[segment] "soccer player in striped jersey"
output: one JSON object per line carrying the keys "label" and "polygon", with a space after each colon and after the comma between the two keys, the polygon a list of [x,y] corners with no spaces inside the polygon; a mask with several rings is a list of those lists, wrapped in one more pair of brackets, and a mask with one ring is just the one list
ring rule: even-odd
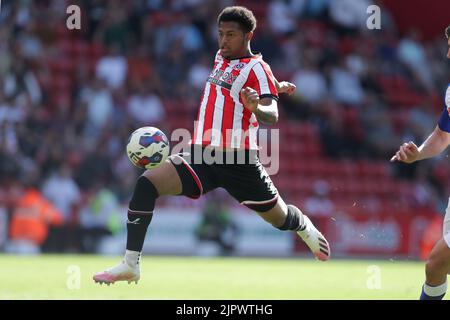
{"label": "soccer player in striped jersey", "polygon": [[[445,215],[443,225],[443,237],[436,243],[431,252],[426,263],[425,269],[426,279],[422,287],[421,300],[441,300],[447,292],[447,276],[450,272],[450,197],[449,202]],[[446,89],[445,100],[445,106],[436,128],[420,147],[417,147],[414,142],[404,143],[390,160],[392,161],[400,161],[406,163],[411,163],[438,155],[446,149],[450,143],[450,83]],[[449,48],[446,57],[450,59],[450,25],[445,29],[445,34]]]}
{"label": "soccer player in striped jersey", "polygon": [[[262,58],[262,54],[251,51],[250,44],[256,25],[256,19],[251,11],[243,7],[227,7],[218,16],[219,50],[215,56],[213,69],[206,82],[189,152],[170,156],[165,163],[154,169],[146,171],[137,181],[133,195],[129,205],[127,229],[127,243],[125,257],[121,263],[94,276],[94,281],[108,284],[117,281],[137,282],[140,277],[139,261],[147,229],[152,217],[156,199],[163,195],[181,195],[197,198],[211,190],[221,187],[242,204],[258,213],[264,220],[281,230],[289,230],[297,233],[310,249],[316,258],[323,261],[328,260],[330,256],[330,247],[324,236],[317,230],[308,217],[295,206],[284,202],[258,158],[256,134],[260,123],[269,125],[277,123],[278,117],[277,101],[279,93],[291,93],[296,89],[293,84],[286,82],[277,82],[269,66]],[[208,156],[212,156],[215,161],[210,162]],[[231,164],[230,157],[234,160]]]}

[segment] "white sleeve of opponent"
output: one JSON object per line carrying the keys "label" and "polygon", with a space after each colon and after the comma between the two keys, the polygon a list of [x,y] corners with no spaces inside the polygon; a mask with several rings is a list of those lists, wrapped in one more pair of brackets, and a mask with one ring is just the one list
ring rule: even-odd
{"label": "white sleeve of opponent", "polygon": [[445,97],[445,101],[447,108],[450,108],[450,83],[448,87],[449,88],[447,88]]}

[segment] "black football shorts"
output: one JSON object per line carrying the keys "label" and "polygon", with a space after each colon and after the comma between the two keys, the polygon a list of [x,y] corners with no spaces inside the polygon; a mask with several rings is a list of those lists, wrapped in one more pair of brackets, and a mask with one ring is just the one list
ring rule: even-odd
{"label": "black football shorts", "polygon": [[175,167],[182,182],[182,192],[181,194],[195,199],[206,193],[219,187],[223,188],[240,203],[258,212],[266,212],[276,205],[278,198],[278,192],[262,164],[260,162],[256,151],[252,150],[246,150],[224,151],[214,148],[197,145],[191,145],[188,152],[179,153],[170,156],[169,159]]}

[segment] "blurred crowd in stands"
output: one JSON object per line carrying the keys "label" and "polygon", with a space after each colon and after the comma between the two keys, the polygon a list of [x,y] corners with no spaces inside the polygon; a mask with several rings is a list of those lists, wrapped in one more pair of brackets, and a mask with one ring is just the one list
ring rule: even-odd
{"label": "blurred crowd in stands", "polygon": [[[141,126],[152,125],[169,132],[180,125],[192,130],[203,86],[211,68],[217,45],[216,18],[223,7],[236,4],[252,8],[259,22],[251,49],[261,52],[279,80],[289,80],[297,85],[297,93],[291,97],[282,97],[280,128],[285,124],[295,128],[313,124],[324,158],[334,160],[363,160],[387,162],[400,143],[411,140],[421,143],[433,129],[443,105],[443,95],[448,84],[449,66],[445,58],[446,44],[443,34],[434,41],[422,42],[419,29],[400,35],[388,11],[383,10],[381,31],[366,29],[368,0],[275,0],[271,1],[193,0],[86,0],[82,1],[42,0],[3,1],[0,17],[0,174],[0,215],[4,228],[0,248],[13,251],[15,242],[26,241],[45,251],[67,251],[92,252],[101,237],[123,231],[126,206],[139,171],[131,166],[123,149],[131,131]],[[408,179],[411,186],[417,186],[416,197],[439,211],[447,198],[450,173],[447,158],[443,156],[419,166],[391,165],[390,179]],[[309,211],[332,211],[334,202],[327,198],[330,187],[322,180],[312,185],[312,199],[305,199]],[[68,30],[66,9],[71,3],[81,7],[81,30]],[[281,149],[290,148],[290,141],[281,139]],[[300,157],[283,161],[303,161]],[[303,177],[291,177],[293,183]]]}

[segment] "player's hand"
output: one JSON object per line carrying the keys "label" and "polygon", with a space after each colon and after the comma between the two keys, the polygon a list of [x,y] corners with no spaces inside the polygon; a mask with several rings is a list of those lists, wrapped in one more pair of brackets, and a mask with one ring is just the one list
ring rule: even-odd
{"label": "player's hand", "polygon": [[245,87],[247,88],[242,89],[240,94],[244,105],[246,108],[253,112],[255,112],[259,102],[259,96],[256,90],[253,89],[249,87]]}
{"label": "player's hand", "polygon": [[277,93],[288,93],[286,94],[291,95],[295,92],[296,88],[295,84],[285,81],[281,81],[283,82],[279,82],[279,87],[277,91],[279,92]]}
{"label": "player's hand", "polygon": [[410,142],[402,144],[399,149],[396,153],[391,159],[390,161],[392,162],[394,161],[398,161],[406,163],[411,163],[417,160],[419,155],[419,151],[417,146],[413,143],[415,142],[410,141]]}

